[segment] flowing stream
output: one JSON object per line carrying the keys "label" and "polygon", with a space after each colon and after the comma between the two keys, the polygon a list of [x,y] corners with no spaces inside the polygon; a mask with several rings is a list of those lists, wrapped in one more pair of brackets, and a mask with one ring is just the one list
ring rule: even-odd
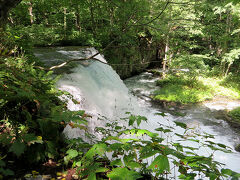
{"label": "flowing stream", "polygon": [[[61,72],[62,76],[56,85],[59,89],[67,91],[80,103],[75,105],[69,98],[68,108],[71,110],[84,110],[93,117],[89,119],[89,130],[94,133],[94,128],[100,126],[104,127],[104,121],[98,119],[98,114],[114,121],[125,116],[125,112],[130,112],[147,117],[148,121],[141,124],[141,128],[147,129],[153,131],[162,124],[169,125],[173,125],[173,121],[178,121],[186,123],[189,127],[194,127],[196,131],[204,131],[215,136],[214,142],[224,144],[233,148],[235,144],[240,143],[240,134],[230,128],[228,124],[224,120],[215,118],[214,111],[211,107],[215,105],[209,103],[205,105],[197,105],[180,110],[185,116],[178,116],[172,115],[175,109],[173,108],[167,111],[161,107],[151,102],[149,97],[153,91],[157,89],[155,82],[158,79],[149,73],[144,73],[127,79],[123,82],[116,73],[110,66],[94,60],[81,62],[74,66],[67,67]],[[55,48],[39,48],[35,50],[35,55],[49,66],[55,65],[70,59],[74,59],[84,57],[88,57],[96,53],[95,48],[63,47],[57,47]],[[225,163],[226,167],[238,172],[240,172],[240,153],[233,150],[233,153],[229,154],[221,152],[215,152],[214,155],[215,160]],[[73,129],[67,126],[64,131],[69,138],[79,137],[83,132],[78,129]],[[161,112],[166,111],[166,118],[156,114]],[[200,150],[199,154],[210,155],[210,152]],[[100,61],[107,62],[100,54],[97,57]],[[230,106],[240,106],[240,103]],[[176,131],[182,131],[177,129]]]}

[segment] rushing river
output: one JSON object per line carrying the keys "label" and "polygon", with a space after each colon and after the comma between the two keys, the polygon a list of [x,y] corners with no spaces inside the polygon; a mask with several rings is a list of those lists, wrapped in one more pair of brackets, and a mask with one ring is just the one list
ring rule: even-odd
{"label": "rushing river", "polygon": [[[97,61],[89,61],[80,63],[73,67],[67,68],[63,74],[62,72],[62,78],[58,81],[57,86],[60,89],[65,90],[72,94],[75,99],[81,103],[79,104],[75,104],[69,100],[68,107],[71,110],[79,110],[83,109],[94,117],[89,120],[89,127],[90,131],[94,132],[94,128],[98,126],[104,126],[104,122],[96,117],[99,115],[115,120],[125,115],[127,111],[147,117],[148,121],[143,123],[140,127],[153,131],[161,124],[172,125],[174,120],[186,123],[188,126],[193,127],[198,131],[204,131],[215,136],[214,142],[224,144],[233,148],[236,143],[240,143],[239,135],[236,131],[232,130],[224,120],[215,118],[214,113],[209,107],[211,104],[207,107],[202,105],[196,105],[179,111],[186,116],[178,116],[172,115],[171,111],[174,113],[175,109],[171,108],[167,111],[154,103],[152,103],[149,97],[157,88],[156,83],[157,78],[152,76],[150,73],[144,73],[127,79],[123,82],[116,73],[110,66]],[[35,50],[35,55],[50,66],[60,63],[67,60],[83,57],[88,57],[97,52],[92,48],[82,49],[78,47],[59,47],[57,48],[40,48]],[[233,153],[229,154],[221,152],[215,152],[214,155],[215,160],[225,163],[226,167],[238,172],[240,172],[240,153],[233,150]],[[71,128],[67,127],[64,132],[71,138],[78,137],[83,133],[79,130],[70,130]],[[166,111],[166,118],[155,114]],[[200,151],[199,154],[210,155],[210,152]],[[102,56],[98,55],[97,58],[101,61],[106,62]]]}

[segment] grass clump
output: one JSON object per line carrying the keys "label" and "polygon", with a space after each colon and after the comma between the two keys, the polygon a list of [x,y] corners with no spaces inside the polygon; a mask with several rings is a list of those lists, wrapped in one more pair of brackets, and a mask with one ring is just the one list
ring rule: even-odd
{"label": "grass clump", "polygon": [[239,107],[235,109],[233,109],[233,110],[229,112],[229,115],[232,117],[233,121],[234,121],[240,124],[240,107]]}
{"label": "grass clump", "polygon": [[200,76],[195,78],[191,78],[187,76],[176,76],[170,75],[166,79],[158,80],[157,85],[161,87],[159,90],[155,91],[154,98],[156,100],[176,102],[179,102],[183,104],[194,103],[196,103],[211,99],[215,96],[227,96],[235,99],[240,98],[240,91],[233,87],[227,87],[222,84],[223,80],[214,78],[208,78],[202,77]]}

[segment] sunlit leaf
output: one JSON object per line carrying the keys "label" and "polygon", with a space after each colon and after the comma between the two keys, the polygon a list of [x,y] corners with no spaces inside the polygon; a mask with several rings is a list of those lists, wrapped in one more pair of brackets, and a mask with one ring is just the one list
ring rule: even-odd
{"label": "sunlit leaf", "polygon": [[169,161],[167,156],[162,155],[158,155],[160,156],[157,156],[148,168],[148,169],[152,169],[154,171],[152,172],[156,172],[163,173],[165,171],[169,171],[170,169]]}
{"label": "sunlit leaf", "polygon": [[66,152],[70,158],[74,158],[78,156],[78,152],[77,151],[73,149],[70,149]]}
{"label": "sunlit leaf", "polygon": [[110,165],[113,166],[123,166],[123,164],[121,160],[120,159],[116,159],[118,160],[111,161]]}
{"label": "sunlit leaf", "polygon": [[111,178],[113,180],[135,180],[142,177],[138,172],[128,170],[127,168],[117,168],[113,169],[109,174],[108,172],[107,177]]}

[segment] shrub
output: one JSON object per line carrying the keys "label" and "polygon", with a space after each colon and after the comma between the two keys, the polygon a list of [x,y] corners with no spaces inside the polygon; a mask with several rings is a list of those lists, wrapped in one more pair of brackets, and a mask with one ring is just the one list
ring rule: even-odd
{"label": "shrub", "polygon": [[198,76],[206,74],[209,70],[209,66],[205,64],[204,60],[209,58],[208,56],[204,55],[199,55],[195,54],[191,55],[187,54],[186,55],[182,55],[178,57],[174,58],[170,66],[171,68],[182,69],[186,69],[190,70],[188,72],[182,71],[180,69],[179,73],[183,74],[187,74],[187,77],[191,79],[195,79]]}
{"label": "shrub", "polygon": [[235,121],[239,123],[240,123],[240,107],[237,108],[229,112],[229,114],[233,119]]}
{"label": "shrub", "polygon": [[[0,143],[1,150],[0,155],[0,160],[10,170],[0,170],[0,173],[6,176],[14,174],[10,169],[21,169],[20,166],[28,167],[31,169],[32,165],[44,162],[51,158],[56,160],[60,158],[60,150],[65,147],[64,139],[62,136],[62,131],[65,124],[77,118],[79,119],[79,123],[85,123],[85,121],[80,118],[83,114],[83,112],[69,112],[66,108],[65,103],[60,101],[58,97],[62,93],[55,88],[55,80],[52,79],[51,72],[47,73],[41,70],[34,68],[33,64],[29,64],[25,57],[0,57],[0,64],[0,121],[1,130]],[[14,162],[14,164],[9,164],[9,162]]]}

